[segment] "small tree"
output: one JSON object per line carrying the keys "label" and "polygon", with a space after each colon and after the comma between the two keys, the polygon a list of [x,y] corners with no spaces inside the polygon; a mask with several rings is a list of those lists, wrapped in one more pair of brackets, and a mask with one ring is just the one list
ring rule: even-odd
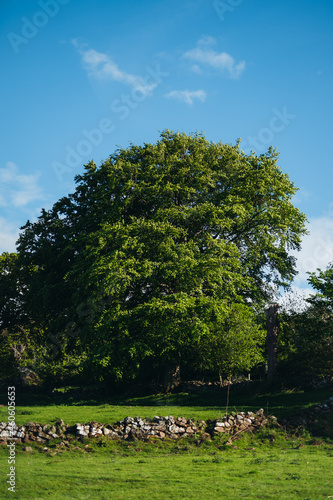
{"label": "small tree", "polygon": [[214,317],[211,318],[211,329],[201,339],[200,345],[196,351],[200,354],[197,363],[204,369],[218,373],[221,384],[223,379],[229,379],[233,375],[239,375],[264,362],[264,352],[265,330],[257,324],[256,316],[247,305],[235,303],[223,308],[217,308],[218,314],[214,313]]}

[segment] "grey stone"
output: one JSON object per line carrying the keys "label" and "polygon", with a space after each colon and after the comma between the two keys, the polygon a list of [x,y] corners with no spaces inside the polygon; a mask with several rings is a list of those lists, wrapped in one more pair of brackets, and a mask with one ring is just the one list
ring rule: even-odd
{"label": "grey stone", "polygon": [[112,430],[107,428],[103,428],[103,434],[106,435],[106,436],[111,434],[114,433]]}
{"label": "grey stone", "polygon": [[88,436],[88,432],[82,429],[78,429],[76,432],[76,435],[81,437],[85,437]]}
{"label": "grey stone", "polygon": [[195,432],[191,427],[187,427],[186,430],[186,434],[194,434]]}
{"label": "grey stone", "polygon": [[125,417],[124,421],[123,421],[125,425],[132,423],[134,420],[134,418],[128,416],[126,417]]}
{"label": "grey stone", "polygon": [[174,424],[173,424],[169,426],[169,432],[173,434],[178,434],[186,432],[184,431],[186,430],[182,427],[179,427]]}

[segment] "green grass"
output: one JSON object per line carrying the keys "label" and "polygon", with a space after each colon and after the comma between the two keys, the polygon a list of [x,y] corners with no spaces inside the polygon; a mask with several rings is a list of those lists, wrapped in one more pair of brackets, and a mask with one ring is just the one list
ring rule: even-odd
{"label": "green grass", "polygon": [[[196,420],[203,420],[220,418],[225,414],[226,404],[226,392],[204,391],[198,395],[184,394],[160,394],[142,397],[114,397],[96,396],[96,398],[82,398],[78,401],[69,396],[57,394],[47,396],[31,392],[17,393],[16,398],[16,423],[21,426],[28,421],[50,423],[62,419],[68,424],[81,423],[96,420],[101,423],[113,423],[128,416],[139,416],[143,418],[152,418],[156,415],[163,416],[169,415],[182,416]],[[229,411],[255,411],[262,407],[265,411],[278,417],[284,417],[292,414],[304,407],[320,402],[332,395],[332,391],[328,389],[314,390],[306,392],[302,390],[286,390],[277,392],[259,391],[250,391],[242,392],[231,389],[229,400]],[[7,407],[0,407],[0,420],[7,420]],[[1,394],[1,403],[6,404],[6,394]]]}
{"label": "green grass", "polygon": [[[12,498],[40,500],[49,499],[161,499],[165,500],[210,499],[313,499],[333,498],[333,417],[329,414],[310,429],[313,434],[296,430],[293,435],[287,435],[282,428],[268,428],[253,434],[242,434],[231,446],[226,444],[228,436],[222,435],[209,442],[196,438],[177,441],[117,442],[104,438],[73,443],[68,450],[55,441],[48,444],[48,451],[33,443],[31,453],[24,451],[25,445],[16,445],[16,493],[8,492],[5,478],[9,471],[7,447],[0,446],[0,498]],[[97,395],[89,398],[81,395],[79,400],[61,392],[47,395],[31,391],[16,393],[16,424],[23,424],[29,421],[49,423],[62,419],[69,424],[96,420],[102,423],[113,423],[129,415],[150,418],[156,415],[183,416],[194,419],[215,419],[224,415],[226,407],[226,392],[205,391],[198,394],[159,394],[142,397],[120,397]],[[285,417],[332,396],[330,389],[306,391],[298,389],[273,391],[263,387],[242,392],[231,389],[228,411],[256,410],[262,408],[278,417]],[[0,407],[0,420],[7,420],[7,407]],[[6,394],[1,394],[1,403],[6,404]]]}
{"label": "green grass", "polygon": [[[171,499],[234,499],[238,498],[257,499],[323,499],[333,496],[333,478],[332,469],[333,447],[324,443],[319,446],[311,445],[309,439],[292,437],[286,440],[282,432],[270,429],[257,436],[244,436],[232,446],[227,446],[219,439],[198,444],[196,440],[177,442],[135,443],[117,443],[104,440],[90,444],[81,443],[76,451],[68,451],[51,447],[51,452],[43,452],[42,448],[34,447],[32,453],[18,451],[16,465],[17,473],[15,498],[39,500],[50,499]],[[6,450],[0,449],[2,477],[6,474]],[[1,481],[0,498],[13,498],[13,493],[6,491],[6,485]]]}

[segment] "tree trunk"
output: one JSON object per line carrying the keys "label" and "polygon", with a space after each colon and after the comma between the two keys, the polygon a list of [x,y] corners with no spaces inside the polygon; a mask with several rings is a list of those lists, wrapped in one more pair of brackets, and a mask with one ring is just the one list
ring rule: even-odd
{"label": "tree trunk", "polygon": [[223,380],[220,368],[219,370],[219,376],[220,386],[222,389],[223,385]]}
{"label": "tree trunk", "polygon": [[277,359],[277,345],[279,329],[279,325],[278,314],[279,304],[271,304],[267,310],[266,308],[267,328],[267,341],[266,339],[267,347],[267,370],[268,378],[272,378],[276,371]]}
{"label": "tree trunk", "polygon": [[163,375],[162,382],[163,389],[167,392],[171,391],[172,390],[179,385],[180,381],[180,364],[175,364],[169,363],[171,364],[166,365],[164,369]]}

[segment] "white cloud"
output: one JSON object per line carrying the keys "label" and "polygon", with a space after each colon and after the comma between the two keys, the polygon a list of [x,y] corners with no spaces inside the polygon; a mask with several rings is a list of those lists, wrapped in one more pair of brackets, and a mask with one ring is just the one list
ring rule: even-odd
{"label": "white cloud", "polygon": [[205,46],[210,45],[214,45],[218,42],[217,41],[216,39],[208,35],[203,37],[198,41],[198,45],[203,45]]}
{"label": "white cloud", "polygon": [[150,95],[156,87],[158,83],[148,83],[144,78],[128,73],[120,68],[107,54],[98,52],[93,49],[84,49],[76,40],[72,40],[72,44],[76,47],[81,56],[82,61],[85,68],[88,72],[89,76],[102,79],[109,79],[115,81],[121,82],[131,87],[135,90],[140,92],[144,95]]}
{"label": "white cloud", "polygon": [[15,163],[8,161],[5,168],[0,168],[0,205],[5,206],[23,207],[34,201],[40,200],[44,200],[41,189],[37,184],[40,173],[30,174],[22,174]]}
{"label": "white cloud", "polygon": [[17,227],[4,219],[3,217],[0,217],[0,253],[7,252],[15,252],[15,244],[17,240],[19,235],[19,231]]}
{"label": "white cloud", "polygon": [[333,216],[328,215],[316,218],[309,219],[308,229],[310,234],[303,237],[302,244],[302,248],[300,252],[291,252],[297,259],[297,269],[299,273],[294,280],[296,286],[306,286],[308,276],[307,272],[315,272],[317,268],[325,270],[328,264],[333,261]]}
{"label": "white cloud", "polygon": [[191,71],[195,73],[200,75],[203,74],[203,70],[201,69],[199,65],[196,64],[191,66]]}
{"label": "white cloud", "polygon": [[205,92],[206,91],[200,90],[194,91],[184,90],[182,91],[178,90],[174,90],[176,91],[172,91],[165,96],[168,98],[173,98],[181,101],[186,103],[190,105],[193,105],[195,99],[197,99],[203,102],[204,102],[207,96]]}
{"label": "white cloud", "polygon": [[[232,56],[225,52],[218,52],[208,47],[212,44],[212,39],[209,38],[207,41],[200,40],[198,43],[200,46],[186,52],[183,57],[190,60],[213,68],[220,71],[229,73],[230,78],[238,79],[245,69],[246,62],[244,61],[237,63]],[[197,72],[197,67],[195,71]]]}
{"label": "white cloud", "polygon": [[38,172],[33,174],[25,174],[21,172],[16,164],[12,162],[7,162],[4,168],[0,168],[0,204],[3,214],[0,218],[0,252],[11,252],[15,251],[15,244],[19,235],[19,227],[23,225],[27,219],[34,219],[40,211],[39,207],[39,203],[47,200],[38,184],[38,180],[40,175]]}

